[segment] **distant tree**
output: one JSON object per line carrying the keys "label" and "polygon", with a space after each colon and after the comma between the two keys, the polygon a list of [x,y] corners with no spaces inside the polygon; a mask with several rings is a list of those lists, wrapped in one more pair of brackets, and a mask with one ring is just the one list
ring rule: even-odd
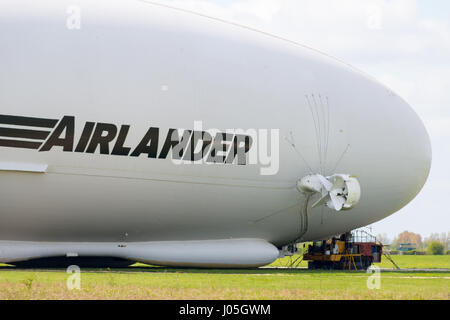
{"label": "distant tree", "polygon": [[425,239],[425,241],[429,243],[433,241],[440,241],[440,235],[437,233],[431,233],[430,236]]}
{"label": "distant tree", "polygon": [[437,241],[433,241],[429,243],[427,249],[427,254],[432,255],[443,255],[444,253],[444,245],[441,243]]}
{"label": "distant tree", "polygon": [[446,232],[448,233],[441,233],[440,238],[440,242],[444,245],[444,249],[445,251],[449,250],[450,246],[450,232]]}
{"label": "distant tree", "polygon": [[426,247],[432,242],[437,241],[435,242],[440,242],[444,247],[444,251],[449,250],[450,248],[450,232],[446,233],[440,233],[442,234],[437,233],[433,233],[428,237],[424,239],[424,246]]}
{"label": "distant tree", "polygon": [[387,245],[391,244],[391,242],[386,233],[382,233],[384,234],[378,234],[377,236],[377,240],[382,243],[382,244]]}
{"label": "distant tree", "polygon": [[405,231],[398,235],[398,236],[396,239],[396,243],[397,245],[401,243],[410,243],[416,246],[416,248],[421,248],[422,246],[422,238],[420,234],[416,234],[412,232]]}

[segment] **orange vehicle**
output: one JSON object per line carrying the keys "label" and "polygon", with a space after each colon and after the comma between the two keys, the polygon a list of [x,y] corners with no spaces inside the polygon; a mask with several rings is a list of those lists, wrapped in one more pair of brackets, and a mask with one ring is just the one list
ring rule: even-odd
{"label": "orange vehicle", "polygon": [[381,257],[383,253],[383,245],[377,241],[375,237],[362,230],[358,230],[351,233],[344,234],[339,237],[334,237],[325,241],[316,242],[309,246],[304,255],[303,260],[308,261],[308,268],[311,269],[340,270],[344,269],[353,270],[367,270],[372,264],[381,262]]}

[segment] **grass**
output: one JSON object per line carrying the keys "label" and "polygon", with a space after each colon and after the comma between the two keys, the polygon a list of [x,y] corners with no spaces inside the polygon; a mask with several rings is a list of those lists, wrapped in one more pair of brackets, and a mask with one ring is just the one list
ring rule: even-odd
{"label": "grass", "polygon": [[[433,299],[450,300],[450,272],[381,272],[381,290],[368,290],[367,281],[370,275],[363,272],[321,271],[311,271],[299,269],[254,269],[250,270],[186,269],[158,268],[137,265],[133,268],[109,270],[81,270],[81,290],[67,290],[66,282],[69,276],[64,270],[18,270],[0,267],[0,299],[233,299],[254,299],[258,300],[269,299],[293,299],[297,300],[320,299]],[[448,257],[399,256],[394,258],[401,267],[428,268],[430,264],[442,267],[449,267]],[[277,261],[280,266],[287,261]]]}
{"label": "grass", "polygon": [[[405,269],[450,269],[450,255],[438,256],[426,256],[400,255],[391,256],[393,259],[400,268]],[[383,257],[382,262],[376,265],[382,268],[393,268],[393,264]]]}
{"label": "grass", "polygon": [[[395,255],[391,257],[401,269],[450,269],[450,255],[438,256],[422,256]],[[279,259],[270,265],[272,267],[285,267],[296,261],[299,256],[295,256],[293,257],[286,257],[282,259]],[[384,257],[383,256],[382,262],[375,265],[381,268],[394,268],[393,264]],[[307,261],[303,261],[297,266],[302,268],[307,268]]]}

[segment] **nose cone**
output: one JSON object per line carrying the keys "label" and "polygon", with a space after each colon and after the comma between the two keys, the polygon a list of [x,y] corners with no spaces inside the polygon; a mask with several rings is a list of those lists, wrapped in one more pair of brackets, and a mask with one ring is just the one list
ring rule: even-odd
{"label": "nose cone", "polygon": [[373,99],[369,108],[365,108],[364,121],[356,125],[360,134],[353,138],[354,145],[360,146],[354,156],[363,160],[362,165],[358,169],[358,177],[361,183],[362,191],[362,197],[359,209],[370,214],[370,223],[380,220],[396,212],[401,209],[414,199],[423,187],[428,177],[431,168],[432,154],[430,138],[422,121],[411,107],[402,99],[383,87],[376,95],[372,95]]}
{"label": "nose cone", "polygon": [[[404,183],[402,189],[404,189],[403,201],[399,202],[400,209],[414,199],[421,190],[426,182],[430,172],[432,160],[432,152],[430,138],[422,121],[409,105],[405,102],[401,100],[398,107],[400,112],[398,120],[393,120],[401,131],[398,133],[398,137],[392,139],[393,146],[390,148],[399,148],[395,155],[398,159],[392,159],[392,162],[396,169],[399,181]],[[390,143],[388,138],[386,144]]]}
{"label": "nose cone", "polygon": [[394,161],[399,173],[399,177],[404,178],[405,188],[405,192],[408,192],[404,196],[403,203],[400,203],[400,209],[414,199],[424,186],[428,178],[430,172],[432,161],[432,150],[430,138],[423,122],[410,106],[405,102],[399,98],[397,98],[399,106],[398,107],[401,111],[403,116],[399,123],[399,128],[405,131],[399,134],[399,138],[404,142],[399,147],[397,154],[399,161]]}

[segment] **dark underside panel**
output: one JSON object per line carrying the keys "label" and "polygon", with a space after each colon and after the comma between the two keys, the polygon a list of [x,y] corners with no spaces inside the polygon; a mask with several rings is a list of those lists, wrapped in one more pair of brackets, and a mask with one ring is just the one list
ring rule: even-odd
{"label": "dark underside panel", "polygon": [[128,267],[136,262],[119,258],[105,257],[52,257],[50,258],[44,258],[12,263],[10,264],[20,268],[66,268],[73,265],[77,266],[81,268],[115,268]]}

